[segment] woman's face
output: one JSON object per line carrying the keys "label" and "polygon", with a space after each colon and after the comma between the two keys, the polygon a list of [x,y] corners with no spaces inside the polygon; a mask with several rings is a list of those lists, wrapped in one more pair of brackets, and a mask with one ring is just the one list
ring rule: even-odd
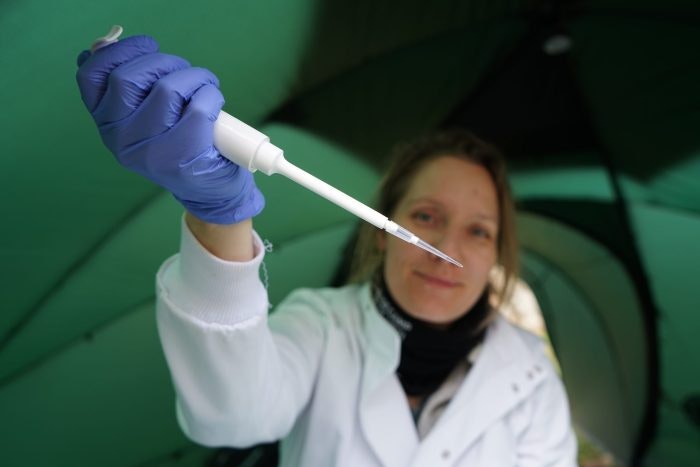
{"label": "woman's face", "polygon": [[380,234],[378,247],[385,252],[384,277],[392,296],[404,310],[413,317],[438,324],[447,324],[457,319],[473,306],[484,290],[489,278],[490,271],[496,262],[499,215],[496,188],[489,173],[480,165],[451,156],[443,156],[428,162],[417,174],[393,214],[393,220],[464,265],[461,269],[415,246],[387,234]]}

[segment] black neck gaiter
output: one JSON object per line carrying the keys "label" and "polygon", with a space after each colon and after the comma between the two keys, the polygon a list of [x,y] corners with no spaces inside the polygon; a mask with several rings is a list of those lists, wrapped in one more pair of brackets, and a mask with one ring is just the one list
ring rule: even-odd
{"label": "black neck gaiter", "polygon": [[489,317],[488,293],[485,291],[473,307],[466,313],[446,328],[437,328],[432,324],[408,315],[392,298],[382,277],[380,277],[372,283],[372,297],[379,312],[398,332],[402,339],[400,359],[397,375],[407,395],[414,396],[423,396],[431,394],[439,387],[459,361],[467,356],[471,350],[483,340],[485,330],[481,324]]}

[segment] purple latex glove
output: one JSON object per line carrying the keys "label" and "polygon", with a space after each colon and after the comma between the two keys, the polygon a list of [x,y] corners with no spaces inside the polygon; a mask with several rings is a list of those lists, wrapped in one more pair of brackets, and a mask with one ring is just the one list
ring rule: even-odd
{"label": "purple latex glove", "polygon": [[159,53],[157,42],[148,36],[132,36],[104,47],[92,53],[84,50],[78,57],[77,79],[82,99],[97,125],[103,142],[121,164],[170,191],[192,214],[204,221],[221,224],[236,223],[258,214],[264,208],[264,198],[256,186],[251,173],[223,157],[213,145],[213,125],[224,103],[217,77],[206,69],[194,67],[180,57]]}

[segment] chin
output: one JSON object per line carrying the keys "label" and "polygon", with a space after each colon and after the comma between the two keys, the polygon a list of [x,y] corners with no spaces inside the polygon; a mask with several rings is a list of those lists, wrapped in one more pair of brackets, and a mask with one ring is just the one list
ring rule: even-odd
{"label": "chin", "polygon": [[463,313],[463,309],[457,311],[454,306],[441,305],[431,302],[430,304],[424,303],[421,307],[419,313],[410,312],[411,315],[424,321],[437,324],[447,324],[459,318]]}

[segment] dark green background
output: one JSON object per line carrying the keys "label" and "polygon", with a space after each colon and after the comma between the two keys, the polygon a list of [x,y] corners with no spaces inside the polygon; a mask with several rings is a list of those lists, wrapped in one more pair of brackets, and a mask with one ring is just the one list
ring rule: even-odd
{"label": "dark green background", "polygon": [[[74,76],[76,55],[113,24],[123,24],[127,35],[145,33],[157,37],[163,51],[181,55],[219,75],[228,112],[266,132],[292,162],[367,202],[392,142],[438,126],[465,125],[497,143],[506,151],[520,208],[519,223],[524,262],[523,276],[537,294],[558,354],[577,426],[627,463],[654,466],[700,465],[700,339],[700,301],[697,283],[700,271],[700,8],[696,1],[385,1],[258,0],[166,1],[8,0],[0,4],[0,132],[2,205],[0,307],[0,464],[7,466],[201,466],[212,452],[187,442],[176,425],[172,390],[153,323],[154,274],[162,260],[176,252],[181,209],[169,194],[119,167],[106,150],[80,100]],[[294,287],[327,285],[334,276],[356,222],[351,216],[280,177],[255,176],[269,203],[255,228],[276,247],[266,260],[273,305]],[[560,33],[572,40],[570,52],[552,57],[542,52],[543,43]]]}

